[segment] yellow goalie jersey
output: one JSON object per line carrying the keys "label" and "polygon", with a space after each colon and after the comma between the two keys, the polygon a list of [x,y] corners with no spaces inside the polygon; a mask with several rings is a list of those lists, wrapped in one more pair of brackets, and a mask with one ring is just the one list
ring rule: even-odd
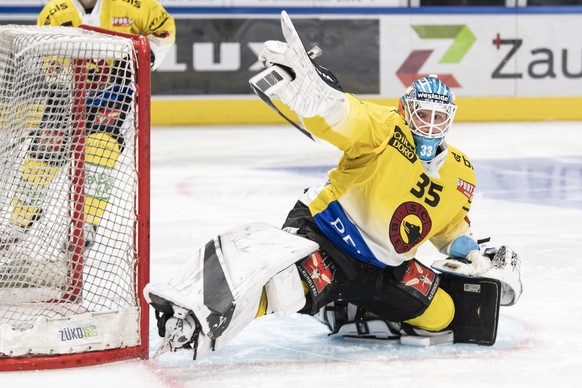
{"label": "yellow goalie jersey", "polygon": [[347,119],[334,129],[320,117],[304,119],[307,129],[316,136],[334,145],[344,152],[338,166],[329,172],[327,184],[309,189],[302,201],[307,204],[320,230],[339,247],[358,260],[381,267],[398,265],[414,256],[419,246],[429,239],[441,252],[445,253],[450,243],[458,236],[469,233],[468,213],[475,187],[475,173],[467,156],[457,149],[443,143],[444,149],[427,169],[417,157],[411,131],[405,121],[395,108],[360,101],[347,94],[350,113]]}
{"label": "yellow goalie jersey", "polygon": [[52,0],[42,10],[37,20],[37,25],[54,26],[64,26],[77,27],[82,24],[89,25],[119,32],[136,34],[146,36],[150,44],[151,50],[154,55],[153,69],[157,68],[175,41],[176,29],[173,17],[155,0],[97,0],[93,9],[88,13],[78,0]]}

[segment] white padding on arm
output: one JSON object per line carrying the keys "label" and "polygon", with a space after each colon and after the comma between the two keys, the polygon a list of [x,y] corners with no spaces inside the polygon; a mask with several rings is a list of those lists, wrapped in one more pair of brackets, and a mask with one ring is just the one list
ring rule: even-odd
{"label": "white padding on arm", "polygon": [[266,284],[265,288],[267,296],[267,314],[274,313],[279,316],[286,316],[295,313],[304,307],[306,299],[297,267],[294,264],[273,276]]}

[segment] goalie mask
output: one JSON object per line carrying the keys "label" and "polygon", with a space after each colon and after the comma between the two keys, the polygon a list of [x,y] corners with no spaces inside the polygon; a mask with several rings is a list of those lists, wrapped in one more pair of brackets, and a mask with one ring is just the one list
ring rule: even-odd
{"label": "goalie mask", "polygon": [[429,162],[436,156],[438,148],[451,126],[457,108],[453,101],[455,97],[450,88],[435,75],[431,74],[416,81],[407,89],[400,102],[400,108],[412,132],[415,143],[417,156],[423,161]]}

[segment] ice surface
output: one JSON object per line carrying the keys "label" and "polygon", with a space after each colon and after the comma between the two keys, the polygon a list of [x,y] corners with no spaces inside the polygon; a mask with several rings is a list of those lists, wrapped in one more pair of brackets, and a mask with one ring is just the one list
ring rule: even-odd
{"label": "ice surface", "polygon": [[[582,267],[582,122],[544,122],[538,123],[455,124],[448,142],[465,151],[471,158],[477,173],[478,187],[471,213],[473,229],[478,237],[492,236],[494,242],[507,244],[521,254],[524,292],[518,305],[502,308],[497,343],[492,347],[465,345],[444,345],[428,348],[405,347],[389,342],[360,342],[327,337],[327,329],[312,318],[296,315],[285,319],[269,316],[253,322],[225,349],[193,363],[189,352],[167,354],[155,360],[119,362],[113,364],[69,370],[0,373],[0,387],[184,387],[380,387],[423,386],[444,387],[522,387],[577,386],[582,368],[582,303],[578,289]],[[152,134],[152,211],[151,228],[152,250],[152,280],[164,280],[200,245],[218,233],[247,222],[262,221],[280,226],[303,188],[320,181],[337,160],[340,153],[325,143],[314,143],[290,127],[210,127],[206,128],[155,128]],[[426,246],[419,255],[430,262],[438,253]],[[152,356],[160,341],[153,327],[150,334]]]}

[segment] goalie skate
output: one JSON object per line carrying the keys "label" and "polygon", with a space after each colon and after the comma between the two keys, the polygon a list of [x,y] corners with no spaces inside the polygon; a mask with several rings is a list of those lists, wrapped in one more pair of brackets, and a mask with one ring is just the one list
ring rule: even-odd
{"label": "goalie skate", "polygon": [[165,299],[152,295],[150,304],[155,308],[158,325],[158,333],[163,339],[162,343],[154,355],[154,359],[168,352],[175,352],[181,349],[191,350],[193,353],[193,360],[209,351],[212,346],[212,341],[202,333],[202,329],[198,321],[192,312],[173,304]]}

